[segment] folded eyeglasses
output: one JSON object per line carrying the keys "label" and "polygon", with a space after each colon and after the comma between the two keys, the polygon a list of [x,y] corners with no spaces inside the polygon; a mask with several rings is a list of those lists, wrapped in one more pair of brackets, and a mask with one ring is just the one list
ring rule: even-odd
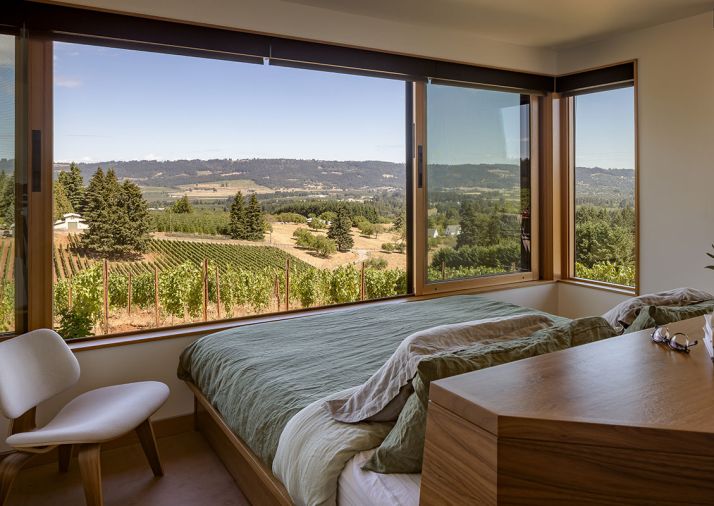
{"label": "folded eyeglasses", "polygon": [[672,350],[680,352],[689,353],[690,348],[698,344],[698,340],[696,340],[692,343],[690,343],[688,334],[680,332],[670,334],[669,329],[665,326],[656,326],[651,335],[652,341],[658,344],[664,344],[670,347]]}

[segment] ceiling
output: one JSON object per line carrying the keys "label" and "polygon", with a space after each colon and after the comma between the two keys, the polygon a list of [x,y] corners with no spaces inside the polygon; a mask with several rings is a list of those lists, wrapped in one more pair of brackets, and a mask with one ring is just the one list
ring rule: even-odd
{"label": "ceiling", "polygon": [[472,32],[483,37],[521,45],[554,49],[571,46],[602,38],[610,35],[679,19],[714,9],[714,0],[357,0],[283,0],[290,3],[301,4],[331,10],[421,25],[439,26],[445,28]]}

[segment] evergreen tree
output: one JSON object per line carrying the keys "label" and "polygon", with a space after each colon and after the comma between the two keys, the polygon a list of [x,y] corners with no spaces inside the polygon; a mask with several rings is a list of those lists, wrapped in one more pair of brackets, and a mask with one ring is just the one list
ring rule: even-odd
{"label": "evergreen tree", "polygon": [[68,198],[63,184],[60,181],[56,181],[53,186],[53,212],[54,220],[60,220],[63,218],[64,214],[73,213],[74,211],[72,204]]}
{"label": "evergreen tree", "polygon": [[80,170],[77,164],[72,161],[68,172],[63,171],[59,173],[58,180],[63,186],[67,197],[72,205],[74,211],[81,214],[84,212],[85,198],[85,190],[83,178]]}
{"label": "evergreen tree", "polygon": [[250,198],[245,215],[246,232],[246,239],[253,241],[261,240],[264,238],[265,228],[265,224],[262,213],[262,209],[258,201],[255,193],[253,193]]}
{"label": "evergreen tree", "polygon": [[82,246],[104,256],[112,254],[114,241],[113,228],[115,220],[116,202],[107,199],[110,195],[107,178],[100,166],[90,180],[86,193],[84,215],[88,228],[82,235]]}
{"label": "evergreen tree", "polygon": [[185,195],[174,203],[171,208],[172,212],[179,214],[187,214],[192,212],[193,210],[192,206],[189,201],[188,197]]}
{"label": "evergreen tree", "polygon": [[352,223],[346,209],[342,208],[338,212],[337,218],[331,223],[327,233],[327,237],[335,241],[338,250],[342,252],[349,251],[352,247],[354,243],[351,233],[351,229]]}
{"label": "evergreen tree", "polygon": [[122,185],[122,199],[129,224],[131,251],[134,253],[144,252],[146,250],[149,238],[149,233],[151,224],[147,201],[144,198],[138,185],[126,179]]}
{"label": "evergreen tree", "polygon": [[229,235],[234,239],[245,239],[247,235],[246,215],[245,202],[242,193],[238,191],[231,205],[230,212]]}
{"label": "evergreen tree", "polygon": [[115,256],[124,256],[145,251],[148,239],[150,224],[148,205],[143,197],[139,188],[135,183],[128,181],[120,184],[112,168],[104,174],[100,167],[91,179],[86,192],[86,207],[85,212],[88,228],[83,234],[82,239],[83,246],[104,257]]}

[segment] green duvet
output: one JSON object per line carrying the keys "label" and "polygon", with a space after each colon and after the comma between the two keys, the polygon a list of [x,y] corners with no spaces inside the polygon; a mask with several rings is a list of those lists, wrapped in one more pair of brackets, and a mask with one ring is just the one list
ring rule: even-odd
{"label": "green duvet", "polygon": [[[274,458],[280,435],[288,421],[299,411],[311,403],[337,391],[359,385],[367,380],[391,355],[403,339],[414,332],[438,325],[502,316],[542,313],[534,310],[477,296],[464,295],[421,301],[381,304],[279,321],[244,326],[203,337],[188,347],[181,355],[178,370],[179,378],[194,382],[219,412],[232,430],[270,467]],[[562,317],[551,316],[555,322],[568,321]]]}

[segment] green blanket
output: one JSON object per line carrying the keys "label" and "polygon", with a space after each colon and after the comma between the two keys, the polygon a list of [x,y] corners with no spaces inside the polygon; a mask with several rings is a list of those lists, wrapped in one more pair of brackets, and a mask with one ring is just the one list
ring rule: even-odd
{"label": "green blanket", "polygon": [[[367,380],[390,356],[404,338],[415,332],[439,325],[492,317],[543,312],[480,297],[464,295],[420,301],[375,305],[292,319],[244,326],[203,337],[188,347],[180,356],[178,378],[194,382],[217,410],[232,430],[270,467],[274,458],[280,435],[288,421],[298,412],[314,401],[341,390],[359,385]],[[568,320],[555,316],[551,316],[555,322]]]}

